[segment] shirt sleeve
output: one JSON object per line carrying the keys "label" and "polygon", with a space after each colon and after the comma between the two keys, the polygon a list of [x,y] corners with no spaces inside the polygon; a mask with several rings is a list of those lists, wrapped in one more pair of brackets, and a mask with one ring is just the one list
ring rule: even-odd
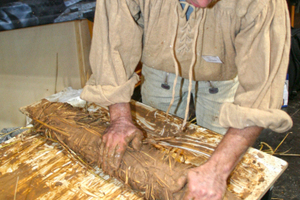
{"label": "shirt sleeve", "polygon": [[270,0],[261,11],[253,10],[253,12],[249,12],[241,19],[241,29],[235,38],[236,56],[235,60],[238,71],[239,86],[236,93],[234,103],[226,103],[221,106],[219,120],[220,124],[224,127],[231,127],[241,129],[252,126],[257,126],[270,129],[277,132],[284,132],[291,128],[293,124],[289,115],[280,109],[282,105],[284,84],[286,76],[289,59],[290,43],[290,26],[289,17],[285,0]]}
{"label": "shirt sleeve", "polygon": [[143,29],[135,22],[140,19],[140,11],[139,4],[134,0],[97,0],[92,43],[90,57],[90,62],[92,70],[92,75],[83,90],[81,98],[88,101],[98,103],[104,106],[108,106],[113,104],[120,103],[129,102],[133,93],[134,87],[139,79],[138,75],[133,72],[141,58]]}

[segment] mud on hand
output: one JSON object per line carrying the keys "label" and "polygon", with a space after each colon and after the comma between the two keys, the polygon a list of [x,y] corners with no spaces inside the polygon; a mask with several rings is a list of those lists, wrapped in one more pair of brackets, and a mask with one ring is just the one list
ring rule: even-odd
{"label": "mud on hand", "polygon": [[105,130],[100,148],[100,156],[102,159],[102,169],[106,172],[111,175],[113,172],[119,168],[122,158],[125,152],[128,145],[132,146],[135,150],[140,151],[142,144],[143,134],[131,121],[124,118],[119,118],[111,122],[110,126]]}

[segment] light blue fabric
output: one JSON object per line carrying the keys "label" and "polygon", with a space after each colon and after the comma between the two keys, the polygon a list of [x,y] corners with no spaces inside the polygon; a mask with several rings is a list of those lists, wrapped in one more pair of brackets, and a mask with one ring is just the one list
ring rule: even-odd
{"label": "light blue fabric", "polygon": [[[222,104],[226,102],[233,102],[235,93],[238,86],[238,78],[236,77],[235,79],[226,81],[211,81],[212,86],[219,89],[218,93],[214,94],[208,93],[211,86],[208,81],[193,81],[192,93],[194,98],[197,122],[198,125],[224,135],[227,131],[227,128],[222,127],[219,123],[219,110]],[[172,91],[175,74],[170,73],[168,76],[168,84],[171,88],[169,90],[162,88],[160,84],[165,83],[167,72],[162,71],[143,65],[142,72],[144,79],[141,89],[142,99],[143,103],[163,111],[167,111],[172,98]],[[186,108],[189,82],[188,80],[178,77],[176,88],[174,103],[171,108],[170,114],[174,114],[182,118],[184,118]]]}
{"label": "light blue fabric", "polygon": [[[194,7],[189,6],[189,7],[186,13],[186,19],[189,20],[189,18],[194,9],[192,8]],[[185,8],[185,4],[181,3],[182,10],[183,9]],[[186,0],[180,0],[178,1],[186,2]]]}

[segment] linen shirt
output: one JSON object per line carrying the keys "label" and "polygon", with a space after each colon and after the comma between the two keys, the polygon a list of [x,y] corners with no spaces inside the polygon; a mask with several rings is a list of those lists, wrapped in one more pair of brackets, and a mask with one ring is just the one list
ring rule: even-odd
{"label": "linen shirt", "polygon": [[[97,2],[90,60],[93,73],[81,95],[83,99],[107,106],[118,103],[129,102],[138,78],[134,71],[139,61],[148,66],[171,73],[175,73],[174,61],[178,63],[180,77],[189,78],[189,67],[193,66],[193,81],[220,81],[229,80],[238,76],[239,84],[233,103],[225,103],[221,106],[219,120],[222,126],[242,129],[251,126],[258,126],[271,129],[278,132],[287,131],[292,125],[292,120],[285,112],[281,110],[283,89],[289,59],[290,41],[290,27],[289,16],[285,0],[221,0],[206,8],[194,8],[187,21],[186,15],[187,9],[182,9],[181,2],[191,7],[188,3],[175,0],[98,0]],[[191,63],[192,57],[195,57],[195,63]]]}

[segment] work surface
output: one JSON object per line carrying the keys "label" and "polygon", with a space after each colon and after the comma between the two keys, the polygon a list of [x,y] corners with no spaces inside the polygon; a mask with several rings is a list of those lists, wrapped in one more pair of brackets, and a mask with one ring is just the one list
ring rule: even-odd
{"label": "work surface", "polygon": [[[0,199],[37,199],[143,199],[142,194],[137,194],[125,187],[117,180],[106,175],[98,168],[90,169],[86,167],[77,159],[66,151],[57,143],[49,140],[39,134],[27,132],[23,136],[19,136],[0,146],[0,189],[1,194]],[[157,144],[170,148],[186,150],[193,153],[193,156],[183,158],[183,162],[196,165],[202,164],[204,160],[208,159],[212,152],[222,138],[222,136],[213,132],[192,124],[190,124],[184,137],[177,135],[182,120],[175,117],[166,118],[163,112],[157,110],[137,102],[132,102],[132,113],[136,123],[141,129],[149,134],[164,138]],[[252,148],[247,153],[231,175],[228,184],[227,190],[243,199],[260,199],[263,195],[287,167],[287,162]],[[90,103],[90,110],[95,111],[92,113],[107,113],[107,109]],[[187,141],[198,140],[197,144],[190,142],[181,143],[181,138]]]}

